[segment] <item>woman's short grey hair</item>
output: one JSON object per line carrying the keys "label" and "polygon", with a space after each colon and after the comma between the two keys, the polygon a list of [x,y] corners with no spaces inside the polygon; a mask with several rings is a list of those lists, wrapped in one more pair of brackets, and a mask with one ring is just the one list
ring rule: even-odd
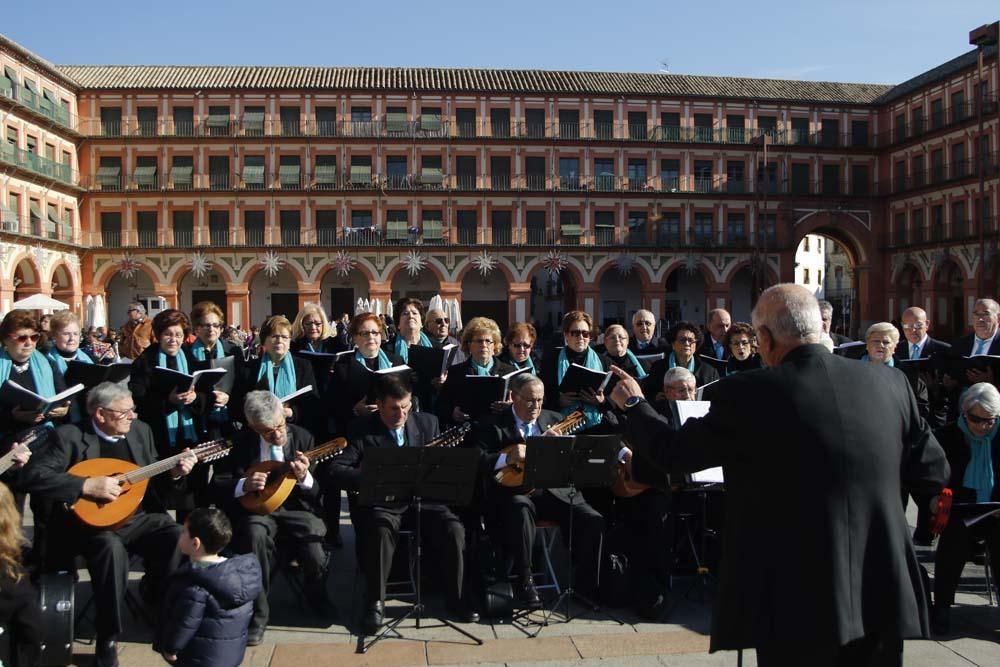
{"label": "woman's short grey hair", "polygon": [[245,398],[244,405],[244,413],[249,424],[261,426],[273,426],[280,421],[284,414],[282,404],[276,395],[267,390],[256,390],[248,393]]}
{"label": "woman's short grey hair", "polygon": [[510,383],[510,390],[515,393],[519,394],[525,389],[535,384],[538,384],[542,386],[544,392],[544,384],[541,379],[529,372],[525,372],[511,378]]}
{"label": "woman's short grey hair", "polygon": [[1000,391],[990,383],[986,382],[980,382],[969,387],[962,396],[961,405],[962,412],[964,413],[974,406],[978,406],[982,411],[991,416],[996,416],[1000,415]]}
{"label": "woman's short grey hair", "polygon": [[138,302],[133,302],[127,305],[128,310],[136,309],[141,315],[146,315],[146,310],[144,305]]}
{"label": "woman's short grey hair", "polygon": [[687,382],[696,380],[695,376],[688,369],[681,366],[676,366],[667,370],[664,375],[663,382],[664,386],[670,385],[677,381],[683,381]]}
{"label": "woman's short grey hair", "polygon": [[898,329],[891,322],[879,322],[871,325],[867,330],[865,336],[866,343],[873,335],[883,335],[888,334],[893,344],[898,344],[900,338]]}
{"label": "woman's short grey hair", "polygon": [[87,396],[86,403],[86,410],[91,416],[95,415],[98,408],[109,408],[112,403],[124,398],[131,398],[131,393],[127,387],[120,383],[108,382],[102,382],[90,390]]}

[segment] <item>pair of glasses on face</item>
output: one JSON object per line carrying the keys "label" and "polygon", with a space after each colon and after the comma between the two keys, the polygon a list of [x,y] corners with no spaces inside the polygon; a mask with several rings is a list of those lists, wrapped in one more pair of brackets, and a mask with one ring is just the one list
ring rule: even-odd
{"label": "pair of glasses on face", "polygon": [[318,328],[322,328],[322,323],[318,321],[303,321],[303,327]]}
{"label": "pair of glasses on face", "polygon": [[531,349],[532,345],[531,343],[525,343],[510,343],[510,347],[518,349]]}
{"label": "pair of glasses on face", "polygon": [[591,334],[590,330],[568,330],[568,335],[578,338],[590,338]]}
{"label": "pair of glasses on face", "polygon": [[28,342],[36,343],[40,337],[40,333],[36,333],[32,334],[24,334],[16,336],[11,334],[8,339],[16,342],[20,344],[25,344]]}
{"label": "pair of glasses on face", "polygon": [[682,345],[694,345],[698,342],[696,338],[680,337],[675,340]]}
{"label": "pair of glasses on face", "polygon": [[445,324],[449,324],[449,318],[437,318],[432,321],[436,324],[439,325]]}
{"label": "pair of glasses on face", "polygon": [[367,330],[363,331],[360,331],[356,334],[360,337],[369,337],[380,336],[382,332],[375,330]]}
{"label": "pair of glasses on face", "polygon": [[998,417],[996,416],[986,418],[977,416],[968,412],[967,412],[965,416],[969,423],[977,425],[987,425],[992,426],[997,421]]}
{"label": "pair of glasses on face", "polygon": [[109,408],[103,408],[104,411],[111,414],[115,419],[123,419],[130,416],[136,416],[136,411],[134,407],[130,407],[123,410],[116,410]]}
{"label": "pair of glasses on face", "polygon": [[736,340],[731,343],[732,346],[739,347],[749,347],[751,344],[749,340]]}

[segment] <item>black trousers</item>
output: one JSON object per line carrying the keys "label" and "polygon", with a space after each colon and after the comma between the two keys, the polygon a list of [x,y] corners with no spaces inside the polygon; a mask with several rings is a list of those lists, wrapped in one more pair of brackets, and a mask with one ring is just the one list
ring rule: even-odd
{"label": "black trousers", "polygon": [[615,498],[612,517],[616,529],[615,536],[624,536],[626,552],[629,558],[630,578],[634,583],[635,602],[639,605],[650,604],[669,588],[673,557],[673,528],[672,518],[669,514],[671,509],[671,498],[669,493],[656,489],[650,489],[630,498]]}
{"label": "black trousers", "polygon": [[278,543],[287,544],[294,549],[307,580],[319,585],[318,580],[322,579],[326,566],[326,555],[322,545],[326,529],[322,520],[309,511],[280,508],[268,515],[247,515],[242,519],[240,529],[240,549],[242,553],[253,553],[257,558],[261,567],[263,588],[255,601],[250,627],[264,629],[267,625],[270,612],[268,598],[272,574],[277,563]]}
{"label": "black trousers", "polygon": [[801,644],[778,644],[756,648],[758,667],[801,667],[805,665],[812,667],[903,667],[903,642],[901,638],[868,635],[835,649],[822,650]]}
{"label": "black trousers", "polygon": [[594,592],[598,581],[598,565],[605,519],[578,493],[572,506],[547,490],[537,491],[530,495],[506,493],[497,489],[487,506],[491,508],[486,518],[495,544],[502,545],[505,560],[512,561],[513,572],[520,580],[529,579],[537,521],[558,521],[563,539],[568,541],[570,515],[573,514],[573,538],[575,587],[583,591]]}
{"label": "black trousers", "polygon": [[124,628],[124,602],[128,582],[130,555],[138,553],[143,559],[148,584],[152,593],[158,599],[168,575],[176,569],[180,561],[180,553],[176,545],[181,533],[181,526],[165,513],[150,513],[140,512],[127,523],[115,530],[97,530],[77,524],[71,530],[74,534],[72,538],[86,561],[92,582],[96,609],[96,628],[98,637],[103,638],[119,634]]}
{"label": "black trousers", "polygon": [[[405,523],[413,527],[415,509],[374,507],[365,512],[364,525],[366,589],[368,603],[385,599],[386,582],[390,572],[400,530]],[[465,557],[466,540],[464,526],[460,517],[447,506],[435,504],[423,504],[421,515],[422,539],[437,541],[442,561],[443,581],[447,605],[457,607],[464,602]]]}
{"label": "black trousers", "polygon": [[1000,519],[995,516],[987,518],[968,528],[958,516],[952,516],[946,528],[940,536],[936,552],[934,586],[934,606],[950,606],[954,604],[955,592],[965,565],[971,556],[974,544],[979,540],[985,540],[990,552],[991,559],[990,566],[994,586],[996,586],[1000,564]]}

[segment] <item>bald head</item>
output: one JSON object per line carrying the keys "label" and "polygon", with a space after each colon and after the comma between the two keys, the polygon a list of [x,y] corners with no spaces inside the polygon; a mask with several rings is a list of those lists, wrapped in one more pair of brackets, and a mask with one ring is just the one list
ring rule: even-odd
{"label": "bald head", "polygon": [[906,338],[910,345],[919,345],[927,333],[929,327],[926,313],[922,308],[916,307],[909,307],[902,314],[901,319],[903,331]]}
{"label": "bald head", "polygon": [[760,351],[765,363],[770,366],[776,365],[790,351],[804,344],[818,343],[823,330],[819,307],[816,299],[812,293],[804,287],[792,284],[780,284],[767,289],[761,295],[753,312],[753,325],[757,330],[761,345]]}
{"label": "bald head", "polygon": [[727,310],[720,308],[709,311],[708,318],[707,327],[713,339],[718,342],[722,342],[726,333],[731,326],[731,316]]}
{"label": "bald head", "polygon": [[656,319],[651,311],[642,309],[636,311],[632,318],[633,335],[638,342],[644,344],[650,342],[654,334],[655,330]]}

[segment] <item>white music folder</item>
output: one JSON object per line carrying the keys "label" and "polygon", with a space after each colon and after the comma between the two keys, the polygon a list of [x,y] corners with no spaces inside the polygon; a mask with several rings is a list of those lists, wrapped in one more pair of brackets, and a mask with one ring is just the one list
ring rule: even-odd
{"label": "white music folder", "polygon": [[[711,404],[709,401],[678,401],[676,403],[680,419],[682,426],[689,418],[698,418],[706,416],[710,410]],[[691,473],[691,481],[698,483],[724,483],[723,471],[722,467],[715,467]]]}

